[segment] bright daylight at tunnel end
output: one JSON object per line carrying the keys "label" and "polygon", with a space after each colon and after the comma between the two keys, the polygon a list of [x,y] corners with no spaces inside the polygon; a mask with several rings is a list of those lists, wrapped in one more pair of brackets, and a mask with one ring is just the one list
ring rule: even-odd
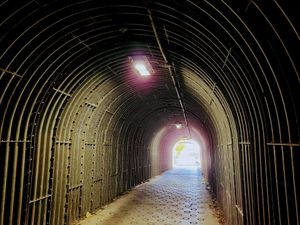
{"label": "bright daylight at tunnel end", "polygon": [[[182,172],[177,174],[170,169],[192,167],[201,173],[224,217],[226,225],[300,225],[300,128],[299,124],[300,68],[300,24],[298,1],[218,0],[161,0],[102,1],[96,0],[36,0],[24,1],[2,0],[0,6],[0,225],[69,225],[102,208],[116,198],[143,183],[162,174],[174,184],[171,189],[176,190],[176,182],[170,178],[172,174],[183,180]],[[199,186],[194,190],[183,189],[200,195],[204,189]],[[191,224],[199,224],[203,222],[192,222],[192,218],[187,218]],[[192,175],[189,181],[198,184]],[[190,204],[193,211],[200,209]],[[158,181],[163,187],[168,184]]]}

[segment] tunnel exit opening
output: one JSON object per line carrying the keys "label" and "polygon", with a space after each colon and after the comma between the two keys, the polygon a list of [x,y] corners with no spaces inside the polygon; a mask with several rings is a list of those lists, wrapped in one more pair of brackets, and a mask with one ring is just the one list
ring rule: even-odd
{"label": "tunnel exit opening", "polygon": [[172,157],[173,159],[172,164],[173,168],[178,168],[186,167],[191,168],[189,167],[197,168],[201,168],[200,151],[201,151],[200,146],[197,142],[191,139],[182,139],[177,142],[174,146],[172,150]]}

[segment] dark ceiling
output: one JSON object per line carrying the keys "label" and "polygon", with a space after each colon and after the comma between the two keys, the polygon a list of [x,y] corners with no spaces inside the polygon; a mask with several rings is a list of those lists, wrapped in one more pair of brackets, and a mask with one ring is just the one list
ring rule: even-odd
{"label": "dark ceiling", "polygon": [[[140,110],[133,106],[134,112],[144,117],[144,113],[153,112],[153,116],[159,111],[165,115],[161,118],[176,117],[182,117],[180,105],[166,63],[158,46],[157,37],[160,42],[168,63],[172,66],[173,74],[180,87],[180,93],[186,108],[202,117],[207,114],[210,100],[201,98],[201,82],[208,86],[211,90],[220,92],[216,99],[223,105],[227,104],[236,117],[238,113],[247,115],[250,111],[258,111],[263,114],[262,108],[265,104],[263,96],[272,104],[286,105],[285,101],[291,100],[290,108],[296,103],[295,96],[299,83],[298,64],[295,59],[299,50],[299,37],[296,31],[298,21],[294,16],[292,2],[282,5],[275,2],[262,4],[245,1],[238,4],[228,1],[203,1],[199,2],[187,1],[134,1],[126,2],[106,1],[30,1],[25,4],[21,2],[5,1],[1,6],[1,43],[0,47],[3,91],[10,87],[12,77],[4,74],[4,70],[18,74],[23,77],[14,77],[18,86],[11,98],[18,98],[22,92],[31,93],[34,99],[37,95],[42,98],[38,92],[43,93],[51,92],[55,87],[70,93],[80,90],[80,84],[94,78],[96,84],[109,80],[116,89],[115,94],[124,94],[121,98],[127,101],[128,107],[138,102]],[[146,81],[139,81],[132,72],[128,57],[136,54],[147,55],[155,71],[155,75]],[[151,12],[157,35],[156,39],[148,12]],[[13,93],[7,91],[3,96]],[[291,117],[297,116],[291,112]]]}

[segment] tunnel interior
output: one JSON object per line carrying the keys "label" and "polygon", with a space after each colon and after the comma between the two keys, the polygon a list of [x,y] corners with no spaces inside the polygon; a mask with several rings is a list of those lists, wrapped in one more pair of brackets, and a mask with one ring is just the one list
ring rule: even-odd
{"label": "tunnel interior", "polygon": [[[300,225],[299,211],[300,181],[298,163],[300,159],[299,110],[299,40],[299,19],[295,1],[240,1],[222,0],[202,1],[186,0],[140,1],[50,0],[15,1],[8,0],[0,2],[0,116],[1,120],[0,171],[0,225],[69,224],[110,202],[117,196],[154,176],[158,175],[172,167],[172,149],[176,142],[185,138],[197,141],[201,146],[201,169],[224,212],[226,223],[233,225]],[[131,62],[136,57],[146,59],[153,70],[151,76],[139,76]],[[175,129],[178,123],[182,125],[181,129]]]}

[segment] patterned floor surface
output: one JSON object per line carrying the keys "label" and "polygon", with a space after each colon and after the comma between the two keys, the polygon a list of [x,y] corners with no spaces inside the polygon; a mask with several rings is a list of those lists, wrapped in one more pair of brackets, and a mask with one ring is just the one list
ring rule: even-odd
{"label": "patterned floor surface", "polygon": [[176,168],[166,172],[161,175],[154,178],[149,181],[138,186],[127,194],[120,197],[117,200],[85,219],[74,223],[77,225],[201,225],[219,225],[218,220],[210,206],[212,204],[212,200],[203,183],[203,179],[198,169],[180,169]]}

